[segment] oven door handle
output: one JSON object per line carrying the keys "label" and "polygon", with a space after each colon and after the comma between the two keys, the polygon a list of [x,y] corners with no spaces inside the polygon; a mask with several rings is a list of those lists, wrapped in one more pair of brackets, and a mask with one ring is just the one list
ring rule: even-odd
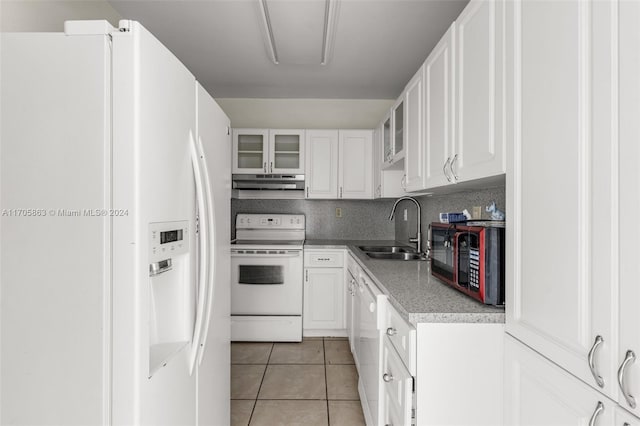
{"label": "oven door handle", "polygon": [[262,286],[269,285],[267,286],[278,285],[284,285],[284,282],[276,283],[253,283],[243,282],[239,282],[236,284],[243,285],[249,285]]}
{"label": "oven door handle", "polygon": [[301,257],[301,252],[295,253],[282,254],[252,253],[237,253],[231,252],[231,257],[250,257],[258,259],[273,258],[294,258]]}

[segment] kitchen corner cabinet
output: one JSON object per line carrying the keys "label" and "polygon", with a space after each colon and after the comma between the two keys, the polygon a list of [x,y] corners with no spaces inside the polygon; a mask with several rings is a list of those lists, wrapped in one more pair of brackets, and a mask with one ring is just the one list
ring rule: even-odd
{"label": "kitchen corner cabinet", "polygon": [[306,184],[305,197],[311,199],[373,199],[373,132],[369,130],[306,130]]}
{"label": "kitchen corner cabinet", "polygon": [[[617,373],[629,348],[640,354],[640,328],[637,255],[638,225],[635,218],[625,222],[627,215],[640,205],[637,143],[639,107],[638,18],[636,2],[604,2],[594,1],[561,2],[511,1],[506,3],[507,101],[507,136],[510,141],[506,191],[508,211],[506,265],[506,303],[507,331],[512,335],[592,387],[628,408],[619,388]],[[625,375],[627,390],[640,398],[640,362],[627,364]],[[567,220],[559,220],[550,210],[570,215]],[[620,16],[620,24],[630,21],[625,34],[616,24]],[[617,347],[628,336],[633,336],[628,345]]]}
{"label": "kitchen corner cabinet", "polygon": [[404,182],[404,171],[401,169],[383,169],[384,162],[383,145],[384,121],[374,130],[373,137],[373,197],[377,199],[380,198],[396,198],[405,195],[406,193],[402,186]]}
{"label": "kitchen corner cabinet", "polygon": [[345,287],[343,266],[344,262],[344,250],[305,250],[304,255],[304,296],[303,319],[303,335],[308,336],[329,336],[344,335],[345,331],[344,315]]}
{"label": "kitchen corner cabinet", "polygon": [[[518,341],[507,335],[505,339],[505,361],[504,424],[512,426],[529,425],[545,426],[568,425],[625,425],[624,421],[630,420],[631,416],[620,422],[615,422],[617,408],[616,403],[575,378],[553,363],[535,353]],[[618,416],[621,420],[624,413],[619,411]]]}
{"label": "kitchen corner cabinet", "polygon": [[404,163],[404,189],[408,192],[424,189],[424,136],[423,132],[424,114],[424,67],[421,67],[407,85],[404,96],[404,100],[405,108],[403,129],[405,158]]}
{"label": "kitchen corner cabinet", "polygon": [[292,129],[233,129],[233,157],[232,172],[238,174],[304,174],[304,150],[305,146],[304,139],[304,130]]}

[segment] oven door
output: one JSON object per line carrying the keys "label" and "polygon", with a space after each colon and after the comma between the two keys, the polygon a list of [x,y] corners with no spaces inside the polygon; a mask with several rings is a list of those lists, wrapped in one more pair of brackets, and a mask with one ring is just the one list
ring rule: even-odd
{"label": "oven door", "polygon": [[273,251],[256,249],[251,253],[231,253],[231,315],[302,315],[303,268],[302,250],[279,250]]}

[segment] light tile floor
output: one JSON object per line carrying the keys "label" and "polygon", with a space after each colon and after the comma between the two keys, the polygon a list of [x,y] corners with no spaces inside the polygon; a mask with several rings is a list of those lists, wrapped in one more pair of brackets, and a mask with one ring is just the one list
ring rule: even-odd
{"label": "light tile floor", "polygon": [[365,425],[357,389],[357,373],[347,340],[340,338],[306,338],[300,343],[231,343],[231,426],[259,425],[272,426],[306,425],[356,426]]}

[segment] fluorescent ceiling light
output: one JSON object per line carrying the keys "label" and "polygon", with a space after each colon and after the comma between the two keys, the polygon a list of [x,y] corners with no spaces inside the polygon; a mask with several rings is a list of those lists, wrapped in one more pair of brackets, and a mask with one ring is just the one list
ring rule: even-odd
{"label": "fluorescent ceiling light", "polygon": [[338,0],[258,0],[262,19],[265,38],[265,44],[269,55],[274,64],[303,65],[326,65],[330,59],[332,51],[337,17]]}

